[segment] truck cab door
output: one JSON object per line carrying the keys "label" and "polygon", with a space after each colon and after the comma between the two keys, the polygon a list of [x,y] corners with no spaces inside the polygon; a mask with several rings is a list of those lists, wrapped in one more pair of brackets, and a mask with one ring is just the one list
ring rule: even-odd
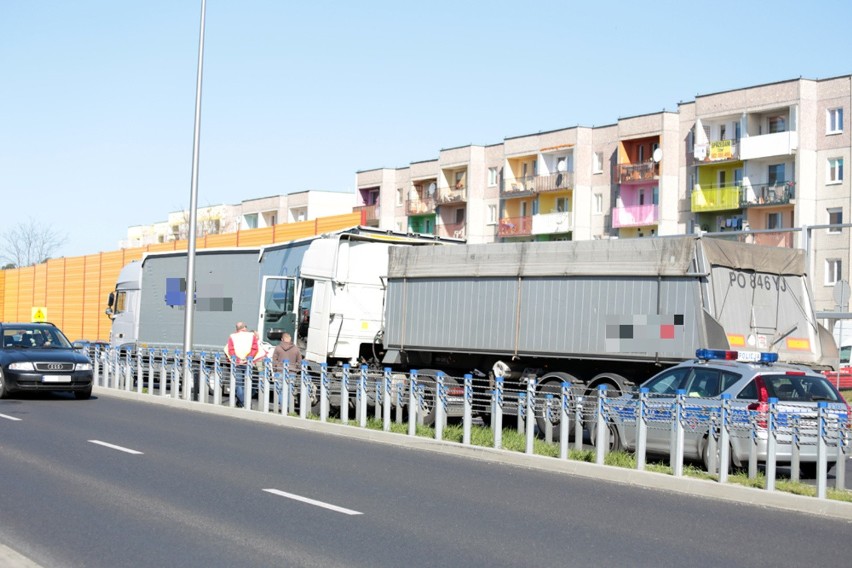
{"label": "truck cab door", "polygon": [[262,300],[258,326],[263,340],[275,344],[280,341],[269,341],[268,332],[273,329],[289,333],[292,337],[296,338],[296,315],[295,310],[296,284],[295,277],[263,276],[261,295]]}
{"label": "truck cab door", "polygon": [[307,335],[305,356],[308,360],[316,362],[326,362],[329,350],[330,311],[332,288],[331,282],[324,280],[314,280],[309,312],[309,320],[307,324]]}

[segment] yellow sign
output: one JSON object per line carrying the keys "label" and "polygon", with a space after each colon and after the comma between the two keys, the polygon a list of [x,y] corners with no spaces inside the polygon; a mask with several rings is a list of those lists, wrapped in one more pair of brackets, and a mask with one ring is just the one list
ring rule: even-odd
{"label": "yellow sign", "polygon": [[733,156],[732,140],[721,140],[719,141],[710,142],[710,160],[720,160],[731,159]]}
{"label": "yellow sign", "polygon": [[786,342],[788,350],[806,351],[810,351],[810,342],[808,338],[787,338]]}
{"label": "yellow sign", "polygon": [[47,321],[47,309],[44,307],[33,307],[31,313],[31,320],[34,322],[43,322]]}

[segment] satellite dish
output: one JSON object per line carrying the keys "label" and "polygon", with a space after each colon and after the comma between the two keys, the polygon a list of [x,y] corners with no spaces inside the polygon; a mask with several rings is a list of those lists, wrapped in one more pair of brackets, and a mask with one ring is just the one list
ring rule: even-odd
{"label": "satellite dish", "polygon": [[560,172],[565,172],[567,168],[567,160],[563,159],[559,159],[557,163],[557,171]]}
{"label": "satellite dish", "polygon": [[435,182],[431,182],[428,187],[427,189],[428,193],[430,196],[434,195],[434,194],[436,190],[436,184]]}
{"label": "satellite dish", "polygon": [[652,154],[652,158],[655,163],[659,163],[661,161],[662,157],[662,152],[660,148],[656,148]]}

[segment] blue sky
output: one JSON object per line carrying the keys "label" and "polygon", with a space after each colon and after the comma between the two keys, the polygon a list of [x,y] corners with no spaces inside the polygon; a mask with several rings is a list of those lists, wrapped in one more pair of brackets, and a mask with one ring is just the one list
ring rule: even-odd
{"label": "blue sky", "polygon": [[[795,78],[822,78],[852,74],[852,37],[847,30],[852,4],[843,0],[718,3],[541,1],[537,2],[360,2],[248,0],[208,0],[200,154],[199,206],[312,189],[354,192],[355,171],[436,158],[440,149],[468,144],[494,144],[507,137],[572,126],[611,124],[621,117],[672,109],[700,94]],[[200,0],[0,0],[0,231],[30,218],[68,237],[56,256],[74,256],[115,249],[129,226],[159,221],[189,204]]]}

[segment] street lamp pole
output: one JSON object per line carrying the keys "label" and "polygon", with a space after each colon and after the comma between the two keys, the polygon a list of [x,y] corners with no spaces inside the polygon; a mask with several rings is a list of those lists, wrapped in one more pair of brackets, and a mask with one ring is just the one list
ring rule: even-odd
{"label": "street lamp pole", "polygon": [[[192,350],[193,340],[193,321],[195,301],[195,264],[198,182],[201,105],[205,26],[206,0],[202,0],[198,56],[194,127],[191,190],[189,212],[190,212],[188,238],[186,289],[186,297],[183,350],[185,355],[183,372],[184,398],[188,400],[191,396],[192,374],[191,359],[186,355]],[[200,394],[201,384],[197,390]]]}

